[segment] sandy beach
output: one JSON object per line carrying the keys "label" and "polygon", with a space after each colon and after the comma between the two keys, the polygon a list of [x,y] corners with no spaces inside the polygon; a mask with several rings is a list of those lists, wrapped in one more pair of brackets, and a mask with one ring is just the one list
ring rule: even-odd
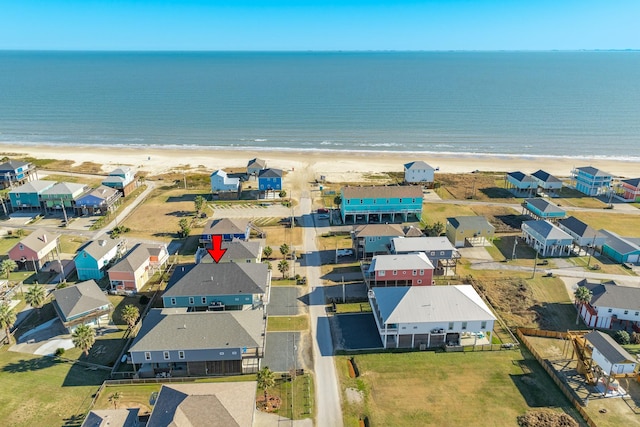
{"label": "sandy beach", "polygon": [[468,173],[476,170],[504,172],[519,170],[528,174],[541,169],[560,177],[569,176],[573,167],[593,166],[619,177],[631,178],[640,175],[640,162],[616,160],[591,160],[568,158],[525,156],[452,154],[445,154],[361,152],[285,151],[268,150],[254,151],[207,148],[184,148],[120,147],[56,145],[26,145],[2,144],[2,155],[11,157],[26,156],[44,159],[73,160],[76,166],[84,162],[92,162],[102,164],[105,173],[118,166],[125,165],[153,176],[179,169],[212,171],[217,169],[245,167],[248,160],[257,157],[265,159],[269,167],[302,171],[311,179],[324,175],[327,180],[339,182],[357,181],[364,173],[403,171],[403,163],[422,159],[442,173]]}

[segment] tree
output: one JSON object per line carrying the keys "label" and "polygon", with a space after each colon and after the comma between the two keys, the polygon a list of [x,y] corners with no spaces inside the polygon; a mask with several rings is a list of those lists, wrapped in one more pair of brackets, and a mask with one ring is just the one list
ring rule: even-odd
{"label": "tree", "polygon": [[278,271],[282,273],[284,280],[287,276],[287,274],[289,269],[289,265],[287,261],[283,259],[278,264]]}
{"label": "tree", "polygon": [[439,221],[431,225],[428,225],[424,230],[425,234],[426,234],[431,237],[437,237],[441,235],[445,230],[445,226],[441,221],[440,223]]}
{"label": "tree", "polygon": [[89,351],[95,342],[95,330],[89,326],[82,324],[76,328],[72,335],[72,341],[75,347],[80,348],[88,357]]}
{"label": "tree", "polygon": [[8,304],[3,302],[4,303],[0,303],[0,326],[5,332],[7,344],[11,344],[11,336],[10,332],[16,320],[16,313]]}
{"label": "tree", "polygon": [[10,259],[4,259],[0,265],[0,270],[2,274],[6,274],[7,281],[9,278],[9,276],[11,272],[16,270],[18,267],[17,263],[14,260]]}
{"label": "tree", "polygon": [[270,271],[272,270],[272,266],[271,262],[264,260],[263,259],[263,263],[267,265],[268,270]]}
{"label": "tree", "polygon": [[335,196],[333,201],[336,206],[340,206],[342,202],[342,200],[340,196]]}
{"label": "tree", "polygon": [[281,254],[286,258],[286,256],[289,252],[290,250],[289,246],[285,243],[281,245],[279,249]]}
{"label": "tree", "polygon": [[41,314],[40,311],[46,299],[46,289],[42,285],[36,284],[31,286],[25,295],[25,301],[37,310],[39,319]]}
{"label": "tree", "polygon": [[117,405],[120,400],[121,400],[122,396],[122,392],[117,392],[110,394],[108,398],[108,401],[114,405],[114,409],[117,409]]}
{"label": "tree", "polygon": [[263,254],[265,258],[269,259],[271,256],[273,251],[271,247],[270,246],[266,246],[263,250]]}
{"label": "tree", "polygon": [[134,305],[129,304],[124,307],[121,311],[121,316],[123,320],[127,323],[129,331],[132,330],[140,316],[139,309]]}
{"label": "tree", "polygon": [[196,216],[198,216],[202,210],[206,200],[203,196],[199,195],[195,197],[194,202],[196,214]]}
{"label": "tree", "polygon": [[630,343],[630,337],[628,332],[624,330],[619,330],[614,334],[614,338],[616,342],[622,345],[626,345]]}
{"label": "tree", "polygon": [[19,238],[22,238],[25,234],[25,230],[20,228],[15,231],[15,235]]}
{"label": "tree", "polygon": [[584,286],[579,286],[574,293],[574,296],[577,303],[579,303],[577,316],[576,321],[576,325],[580,324],[579,323],[580,313],[582,305],[591,301],[593,293],[589,289]]}
{"label": "tree", "polygon": [[266,366],[260,370],[257,375],[257,386],[264,391],[264,402],[266,406],[268,399],[268,389],[269,389],[275,386],[275,376],[273,372]]}
{"label": "tree", "polygon": [[284,190],[280,190],[279,195],[280,198],[285,198],[287,196],[287,192]]}
{"label": "tree", "polygon": [[186,218],[182,218],[181,220],[180,218],[179,225],[180,229],[179,233],[181,237],[188,237],[190,233],[191,229],[189,223],[189,222]]}

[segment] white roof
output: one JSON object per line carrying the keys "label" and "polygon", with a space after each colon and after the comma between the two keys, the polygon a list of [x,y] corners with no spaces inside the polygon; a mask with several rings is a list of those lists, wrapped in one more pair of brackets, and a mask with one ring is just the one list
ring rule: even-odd
{"label": "white roof", "polygon": [[373,258],[369,271],[409,270],[412,269],[434,269],[433,265],[429,260],[424,252],[419,253],[384,255],[378,255]]}
{"label": "white roof", "polygon": [[385,323],[413,323],[475,321],[491,321],[496,319],[491,311],[471,285],[456,285],[454,286],[421,286],[399,287],[378,287],[373,290],[381,316]]}
{"label": "white roof", "polygon": [[450,242],[447,237],[397,237],[392,239],[393,246],[396,252],[401,253],[427,251],[456,251],[455,247]]}

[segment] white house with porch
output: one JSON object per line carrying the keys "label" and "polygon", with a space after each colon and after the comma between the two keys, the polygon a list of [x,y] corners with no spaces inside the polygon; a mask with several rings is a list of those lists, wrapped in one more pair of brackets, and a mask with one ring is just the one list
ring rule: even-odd
{"label": "white house with porch", "polygon": [[592,359],[602,370],[605,375],[629,374],[634,372],[637,364],[635,357],[633,356],[614,341],[612,337],[605,333],[598,331],[594,331],[585,335],[586,339],[592,347]]}
{"label": "white house with porch", "polygon": [[369,292],[369,299],[377,326],[384,348],[418,348],[423,349],[451,345],[460,345],[461,336],[472,334],[477,340],[486,338],[491,343],[491,335],[496,318],[471,285],[457,285],[455,286],[421,286],[374,288]]}
{"label": "white house with porch", "polygon": [[547,220],[535,220],[533,221],[527,221],[523,222],[521,227],[523,233],[522,237],[526,243],[542,256],[547,257],[558,257],[570,255],[573,242],[573,237],[556,226]]}
{"label": "white house with porch", "polygon": [[593,293],[590,303],[579,304],[578,309],[583,320],[588,327],[605,329],[609,329],[616,324],[624,329],[640,330],[640,288],[624,286],[619,286],[615,282],[597,283],[589,282],[586,278],[577,283],[578,287],[584,286]]}

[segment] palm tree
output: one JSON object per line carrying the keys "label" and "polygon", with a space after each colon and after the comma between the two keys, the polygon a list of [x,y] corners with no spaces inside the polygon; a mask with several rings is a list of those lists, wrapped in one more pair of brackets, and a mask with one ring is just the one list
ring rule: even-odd
{"label": "palm tree", "polygon": [[579,286],[574,293],[574,296],[577,303],[579,303],[577,316],[576,321],[576,325],[580,324],[579,323],[580,313],[582,305],[591,301],[592,297],[592,291],[584,286]]}
{"label": "palm tree", "polygon": [[275,386],[275,377],[273,372],[266,366],[260,370],[257,375],[257,386],[264,391],[264,402],[266,406],[268,398],[267,390]]}
{"label": "palm tree", "polygon": [[139,309],[134,305],[129,304],[124,307],[121,311],[121,317],[127,324],[130,331],[135,325],[140,316]]}
{"label": "palm tree", "polygon": [[110,394],[108,398],[108,401],[114,405],[114,409],[117,409],[117,405],[120,400],[122,397],[122,393],[120,392],[117,392]]}
{"label": "palm tree", "polygon": [[30,305],[36,309],[38,313],[38,318],[41,315],[40,310],[44,304],[46,297],[46,290],[42,285],[36,284],[29,289],[25,295],[25,301]]}
{"label": "palm tree", "polygon": [[11,272],[16,270],[18,267],[17,263],[14,260],[10,259],[4,259],[0,265],[0,271],[4,274],[6,274],[7,281],[9,278],[9,276]]}
{"label": "palm tree", "polygon": [[289,265],[287,261],[283,259],[278,264],[278,270],[282,273],[283,277],[283,279],[285,279],[287,275],[289,269]]}
{"label": "palm tree", "polygon": [[7,341],[7,345],[11,343],[11,338],[10,331],[14,324],[16,320],[16,313],[8,304],[4,303],[0,303],[0,326],[5,332]]}
{"label": "palm tree", "polygon": [[75,347],[80,348],[88,357],[89,351],[95,342],[95,330],[89,326],[83,324],[76,328],[72,335],[72,341]]}
{"label": "palm tree", "polygon": [[265,258],[269,259],[272,253],[272,248],[270,246],[266,246],[263,250],[263,254]]}
{"label": "palm tree", "polygon": [[286,258],[286,256],[289,252],[290,250],[289,246],[285,243],[281,245],[279,249],[282,255]]}

